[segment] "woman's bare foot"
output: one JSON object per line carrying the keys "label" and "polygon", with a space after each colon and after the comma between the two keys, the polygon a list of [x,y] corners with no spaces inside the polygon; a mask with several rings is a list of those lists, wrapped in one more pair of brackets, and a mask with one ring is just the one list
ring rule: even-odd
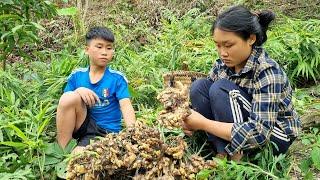
{"label": "woman's bare foot", "polygon": [[243,154],[241,153],[238,153],[234,154],[234,155],[229,158],[234,161],[239,162],[243,156]]}
{"label": "woman's bare foot", "polygon": [[215,157],[219,159],[223,159],[227,158],[227,154],[225,153],[217,153]]}

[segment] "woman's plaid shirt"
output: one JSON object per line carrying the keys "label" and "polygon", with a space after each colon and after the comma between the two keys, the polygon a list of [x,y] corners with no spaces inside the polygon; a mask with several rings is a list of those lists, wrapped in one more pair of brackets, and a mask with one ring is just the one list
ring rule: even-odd
{"label": "woman's plaid shirt", "polygon": [[253,49],[244,68],[238,73],[236,73],[225,65],[223,63],[220,59],[217,60],[210,74],[210,79],[216,80],[225,78],[235,83],[246,91],[250,95],[252,95],[251,110],[248,121],[240,123],[234,123],[231,135],[231,142],[225,149],[231,156],[236,152],[261,146],[268,142],[272,131],[276,123],[287,136],[291,139],[297,138],[301,125],[300,120],[292,105],[292,89],[285,73],[274,60],[270,59],[265,51],[260,46]]}

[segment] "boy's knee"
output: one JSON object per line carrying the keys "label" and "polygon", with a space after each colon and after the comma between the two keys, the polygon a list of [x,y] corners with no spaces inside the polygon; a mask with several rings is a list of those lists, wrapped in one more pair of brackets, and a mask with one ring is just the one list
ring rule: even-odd
{"label": "boy's knee", "polygon": [[57,106],[62,107],[67,107],[80,105],[82,103],[82,99],[81,99],[80,95],[74,92],[66,92],[68,93],[64,93],[61,97],[59,101],[59,105]]}

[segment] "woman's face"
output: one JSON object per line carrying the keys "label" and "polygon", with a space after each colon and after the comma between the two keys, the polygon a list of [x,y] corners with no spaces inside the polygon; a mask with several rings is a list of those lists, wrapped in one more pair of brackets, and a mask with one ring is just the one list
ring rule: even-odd
{"label": "woman's face", "polygon": [[249,39],[248,40],[244,40],[236,34],[237,33],[222,30],[218,28],[216,28],[213,33],[213,38],[217,48],[219,56],[226,66],[230,68],[234,68],[235,72],[239,73],[240,71],[245,65],[249,56],[250,56],[252,50],[252,46],[256,40],[256,35],[250,35]]}

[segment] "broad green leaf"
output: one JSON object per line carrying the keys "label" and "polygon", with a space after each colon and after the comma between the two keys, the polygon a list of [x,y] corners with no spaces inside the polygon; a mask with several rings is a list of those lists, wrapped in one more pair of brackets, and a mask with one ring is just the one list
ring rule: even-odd
{"label": "broad green leaf", "polygon": [[313,133],[316,134],[320,131],[319,130],[318,128],[312,128]]}
{"label": "broad green leaf", "polygon": [[58,9],[57,11],[58,15],[63,16],[73,16],[77,14],[77,8],[75,7],[69,7],[71,8],[66,8]]}
{"label": "broad green leaf", "polygon": [[320,104],[316,104],[315,106],[314,104],[314,108],[318,110],[320,110]]}
{"label": "broad green leaf", "polygon": [[320,148],[318,147],[314,147],[312,151],[311,152],[311,158],[315,167],[319,170],[320,170]]}
{"label": "broad green leaf", "polygon": [[1,180],[26,180],[30,179],[30,175],[32,174],[31,169],[30,167],[26,166],[25,169],[18,169],[14,172],[6,173],[0,173],[0,176]]}
{"label": "broad green leaf", "polygon": [[198,173],[196,177],[197,177],[197,179],[201,180],[209,178],[210,174],[215,171],[207,169],[204,169],[202,170]]}
{"label": "broad green leaf", "polygon": [[54,145],[54,149],[55,153],[54,154],[59,156],[63,156],[65,154],[63,148],[55,141]]}
{"label": "broad green leaf", "polygon": [[308,171],[303,178],[305,180],[314,180],[313,174],[312,171],[308,170]]}
{"label": "broad green leaf", "polygon": [[55,166],[55,169],[58,177],[64,179],[66,179],[66,174],[67,162],[63,161],[59,163]]}
{"label": "broad green leaf", "polygon": [[64,154],[65,154],[64,151],[56,141],[55,142],[47,144],[46,148],[45,149],[45,154],[48,155],[55,157],[61,159],[59,158],[63,158]]}
{"label": "broad green leaf", "polygon": [[302,144],[305,145],[310,145],[311,143],[309,139],[302,139]]}
{"label": "broad green leaf", "polygon": [[311,159],[309,158],[302,160],[301,164],[299,166],[302,171],[302,172],[307,173],[305,172],[309,171],[310,167],[312,163]]}
{"label": "broad green leaf", "polygon": [[73,139],[71,139],[65,148],[64,151],[66,154],[70,154],[73,149],[77,146],[77,140]]}
{"label": "broad green leaf", "polygon": [[55,153],[55,147],[54,147],[56,142],[52,142],[54,143],[46,143],[45,145],[45,149],[44,150],[46,155],[51,155]]}
{"label": "broad green leaf", "polygon": [[43,164],[47,165],[51,165],[56,164],[62,161],[63,159],[48,155],[46,155],[45,158],[45,163]]}

